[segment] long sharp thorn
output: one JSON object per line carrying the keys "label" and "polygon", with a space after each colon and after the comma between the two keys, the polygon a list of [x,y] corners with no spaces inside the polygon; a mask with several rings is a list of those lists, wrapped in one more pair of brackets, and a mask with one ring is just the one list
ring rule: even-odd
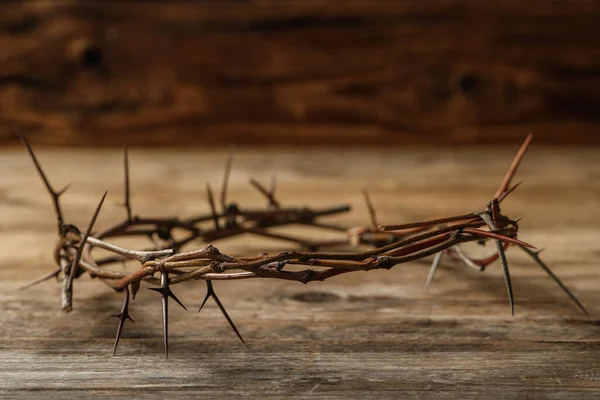
{"label": "long sharp thorn", "polygon": [[533,135],[529,134],[521,146],[519,150],[507,172],[501,185],[494,196],[494,199],[499,199],[502,195],[509,188],[511,181],[515,174],[520,164],[533,137]]}
{"label": "long sharp thorn", "polygon": [[130,222],[132,221],[132,215],[130,199],[130,176],[129,165],[128,148],[126,145],[124,148],[124,179],[125,183],[124,194],[125,198],[124,205],[126,209],[127,217],[127,221]]}
{"label": "long sharp thorn", "polygon": [[507,190],[499,197],[498,202],[501,202],[507,197],[523,183],[523,181],[521,181],[511,187]]}
{"label": "long sharp thorn", "polygon": [[68,279],[69,281],[69,285],[71,285],[77,269],[82,255],[83,249],[92,230],[98,215],[102,207],[104,201],[107,195],[107,190],[103,195],[99,203],[96,208],[92,217],[89,223],[85,233],[77,248],[76,256],[71,267]]}
{"label": "long sharp thorn", "polygon": [[205,297],[198,311],[198,313],[202,310],[207,301],[211,296],[213,292],[213,288],[212,283],[210,280],[206,280],[207,290],[207,292]]}
{"label": "long sharp thorn", "polygon": [[479,265],[475,262],[468,256],[466,255],[460,246],[461,245],[457,245],[452,248],[458,257],[466,266],[470,267],[479,271],[483,271],[483,267]]}
{"label": "long sharp thorn", "polygon": [[276,189],[276,175],[273,173],[270,178],[269,193],[272,197],[274,197]]}
{"label": "long sharp thorn", "polygon": [[245,342],[238,330],[222,304],[216,294],[213,291],[213,298],[224,316],[235,333],[242,343],[245,344]]}
{"label": "long sharp thorn", "polygon": [[518,223],[521,219],[522,220],[523,217],[521,216],[519,217],[518,217],[514,219],[511,221],[510,222],[514,224]]}
{"label": "long sharp thorn", "polygon": [[162,308],[163,329],[163,333],[164,349],[165,358],[168,358],[168,298],[169,282],[168,273],[164,272],[161,272],[161,288],[148,288],[161,294]]}
{"label": "long sharp thorn", "polygon": [[[198,311],[198,313],[202,310],[207,301],[211,296],[210,292],[207,292],[207,293]],[[211,281],[206,281],[209,282]]]}
{"label": "long sharp thorn", "polygon": [[169,289],[168,294],[169,298],[170,297],[185,310],[187,311],[187,309],[181,301],[177,298],[173,292]]}
{"label": "long sharp thorn", "polygon": [[504,248],[500,240],[495,240],[495,241],[500,258],[502,266],[508,293],[509,297],[509,300],[511,308],[511,314],[514,318],[514,302],[512,286],[508,265],[505,253]]}
{"label": "long sharp thorn", "polygon": [[207,289],[207,293],[203,302],[198,311],[199,313],[205,304],[209,297],[212,297],[231,327],[243,344],[246,344],[242,337],[237,328],[228,314],[215,292],[211,281],[206,279]]}
{"label": "long sharp thorn", "polygon": [[55,270],[41,276],[33,280],[18,288],[18,292],[29,288],[43,282],[56,276],[61,272],[61,268],[57,267]]}
{"label": "long sharp thorn", "polygon": [[28,140],[25,135],[19,134],[22,141],[24,143],[38,173],[51,196],[55,210],[56,215],[58,221],[59,231],[63,224],[64,220],[59,200],[60,195],[66,190],[66,188],[59,192],[56,192],[52,187],[45,173],[42,168],[40,163],[31,146]]}
{"label": "long sharp thorn", "polygon": [[279,209],[280,205],[278,201],[275,199],[276,185],[276,175],[273,173],[270,178],[269,189],[268,194],[269,192],[269,200],[271,205],[276,208]]}
{"label": "long sharp thorn", "polygon": [[368,191],[364,188],[363,193],[364,198],[370,217],[371,223],[373,227],[377,227],[378,226],[375,209],[374,208],[369,195]]}
{"label": "long sharp thorn", "polygon": [[[503,271],[511,308],[511,313],[514,317],[514,302],[512,286],[510,274],[506,257],[502,241],[498,240],[495,240],[496,245]],[[489,215],[483,213],[480,215],[482,219],[488,226],[492,230],[496,229],[492,219]]]}
{"label": "long sharp thorn", "polygon": [[226,209],[228,185],[233,159],[233,145],[230,149],[226,163],[225,168],[221,189],[220,200],[222,210],[224,213]]}
{"label": "long sharp thorn", "polygon": [[211,209],[211,213],[214,223],[216,231],[220,229],[220,226],[216,210],[216,208],[214,200],[214,196],[212,190],[212,189],[209,183],[206,184],[206,189],[208,201]]}
{"label": "long sharp thorn", "polygon": [[118,345],[121,336],[123,325],[124,327],[125,320],[129,319],[130,321],[135,322],[130,316],[128,311],[129,303],[129,289],[126,285],[125,292],[125,299],[120,313],[112,316],[113,317],[119,317],[119,323],[116,336],[113,352],[113,356],[115,356]]}
{"label": "long sharp thorn", "polygon": [[[163,291],[162,298],[162,308],[163,328],[164,350],[165,358],[168,358],[168,296],[165,291]],[[161,279],[163,288],[168,288],[168,273],[161,273]]]}
{"label": "long sharp thorn", "polygon": [[536,247],[528,243],[515,238],[510,237],[506,236],[493,232],[485,231],[480,229],[474,228],[465,228],[462,232],[471,234],[475,236],[482,237],[490,238],[502,241],[502,242],[516,244],[516,245],[528,247],[533,249],[537,249]]}
{"label": "long sharp thorn", "polygon": [[433,259],[425,285],[425,288],[428,289],[433,281],[436,272],[441,260],[443,253],[444,252],[439,252],[437,253],[436,253]]}
{"label": "long sharp thorn", "polygon": [[175,301],[183,308],[187,311],[187,308],[179,300],[170,289],[169,284],[168,272],[161,272],[161,288],[148,288],[161,294],[162,302],[163,331],[164,342],[165,358],[168,358],[168,298],[171,297]]}
{"label": "long sharp thorn", "polygon": [[590,315],[587,310],[574,295],[539,257],[539,252],[520,245],[520,248],[536,261],[536,262],[559,286],[567,295],[578,307],[582,311],[586,314]]}
{"label": "long sharp thorn", "polygon": [[134,300],[138,291],[139,291],[140,287],[141,286],[140,281],[136,281],[131,284],[132,290],[132,300]]}
{"label": "long sharp thorn", "polygon": [[107,194],[107,192],[105,192],[96,208],[85,233],[78,245],[76,253],[63,286],[63,311],[68,312],[72,311],[72,293],[73,281],[76,276],[84,247],[89,237]]}
{"label": "long sharp thorn", "polygon": [[269,205],[270,206],[274,208],[279,209],[280,205],[279,204],[274,198],[270,192],[265,189],[263,185],[253,178],[250,178],[249,183],[254,187],[263,195],[267,198]]}
{"label": "long sharp thorn", "polygon": [[56,196],[59,197],[62,195],[70,188],[71,184],[72,183],[67,183],[60,191],[56,193]]}

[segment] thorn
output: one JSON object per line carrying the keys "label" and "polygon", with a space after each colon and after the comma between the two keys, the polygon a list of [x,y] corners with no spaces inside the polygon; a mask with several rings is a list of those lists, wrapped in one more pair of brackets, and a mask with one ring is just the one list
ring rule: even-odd
{"label": "thorn", "polygon": [[[167,284],[166,288],[166,292],[167,296],[171,298],[185,310],[187,311],[187,309],[184,304],[180,301],[170,289],[169,285]],[[165,290],[162,286],[161,288],[149,288],[149,290],[157,291],[158,292],[162,294],[166,293],[165,292]]]}
{"label": "thorn", "polygon": [[510,188],[506,191],[502,193],[502,195],[498,198],[498,202],[501,202],[507,197],[524,182],[522,181],[519,182]]}
{"label": "thorn", "polygon": [[[482,265],[481,265],[475,261],[465,254],[460,245],[456,244],[452,249],[458,257],[465,265],[474,269],[480,272],[484,270],[486,268]],[[498,258],[493,258],[496,259]]]}
{"label": "thorn", "polygon": [[538,255],[547,249],[545,248],[541,247],[543,248],[539,248],[536,250],[531,250],[533,251]]}
{"label": "thorn", "polygon": [[33,280],[18,288],[18,292],[29,288],[45,281],[57,276],[61,271],[61,270],[60,266],[55,269],[55,270],[41,276]]}
{"label": "thorn", "polygon": [[519,247],[528,254],[531,258],[535,260],[538,265],[554,280],[565,293],[578,307],[582,311],[586,314],[590,315],[586,308],[582,304],[575,296],[562,282],[542,260],[539,256],[541,250],[535,251],[523,246]]}
{"label": "thorn", "polygon": [[233,151],[234,147],[231,146],[227,159],[221,188],[220,201],[223,213],[225,213],[226,209],[228,184],[231,171],[231,168],[233,160]]}
{"label": "thorn", "polygon": [[73,261],[68,277],[69,285],[71,285],[77,269],[82,255],[83,249],[92,230],[98,215],[102,207],[104,201],[107,195],[107,191],[106,190],[96,208],[92,217],[89,223],[86,231],[83,237],[78,246],[75,259]]}
{"label": "thorn", "polygon": [[465,233],[471,234],[478,237],[483,237],[495,239],[503,242],[515,244],[521,246],[525,246],[533,249],[537,249],[536,247],[530,244],[515,238],[510,237],[506,236],[493,232],[485,231],[480,229],[474,228],[466,228],[462,230]]}
{"label": "thorn", "polygon": [[63,194],[71,187],[71,183],[67,183],[59,192],[56,193],[57,197],[59,197]]}
{"label": "thorn", "polygon": [[375,209],[374,208],[372,203],[368,192],[367,189],[363,189],[363,193],[365,202],[370,216],[371,224],[374,228],[378,226]]}
{"label": "thorn", "polygon": [[211,212],[215,227],[216,230],[220,230],[220,226],[216,210],[214,199],[214,196],[210,185],[207,181],[206,187],[207,195],[209,203],[211,210]]}
{"label": "thorn", "polygon": [[23,143],[24,143],[38,173],[51,196],[55,210],[56,218],[57,216],[59,233],[60,235],[61,228],[64,223],[64,220],[59,200],[60,196],[66,189],[69,185],[59,192],[57,192],[53,189],[36,156],[26,136],[21,134],[22,133],[17,133]]}
{"label": "thorn", "polygon": [[276,209],[280,209],[280,204],[275,200],[271,192],[267,191],[262,184],[261,184],[253,178],[250,178],[249,183],[254,187],[262,194],[267,198],[269,205],[270,206]]}
{"label": "thorn", "polygon": [[495,240],[496,244],[500,258],[503,270],[510,304],[511,308],[511,314],[514,318],[515,313],[514,312],[514,302],[512,286],[508,265],[506,257],[502,243],[500,240]]}
{"label": "thorn", "polygon": [[231,327],[243,344],[246,344],[242,337],[237,328],[229,316],[224,307],[217,296],[215,292],[211,281],[206,279],[207,289],[207,293],[198,311],[198,314],[202,309],[210,296],[212,297]]}
{"label": "thorn", "polygon": [[[201,313],[200,312],[203,308],[207,301],[211,296],[211,294],[210,290],[207,290],[207,293],[197,313]],[[211,281],[207,280],[207,286],[209,285],[208,282],[210,282]]]}
{"label": "thorn", "polygon": [[436,253],[433,259],[425,285],[425,288],[428,289],[433,281],[436,272],[441,260],[443,253],[444,252],[439,252],[437,253]]}
{"label": "thorn", "polygon": [[161,293],[162,305],[163,332],[164,350],[165,358],[168,358],[168,297],[166,294],[165,289],[168,288],[168,274],[162,271],[161,276],[161,288],[149,288],[149,290],[153,290]]}
{"label": "thorn", "polygon": [[105,192],[96,208],[85,233],[78,245],[75,258],[74,258],[63,286],[63,310],[69,313],[72,309],[71,303],[72,301],[72,291],[73,281],[77,273],[83,250],[84,247],[90,235],[96,220],[108,192]]}
{"label": "thorn", "polygon": [[273,197],[274,197],[276,189],[276,176],[274,172],[272,175],[271,173],[269,188],[269,194]]}
{"label": "thorn", "polygon": [[[503,271],[511,308],[511,313],[514,318],[514,302],[512,286],[510,274],[506,257],[503,245],[501,240],[496,239],[495,242],[497,247],[497,251],[500,259]],[[487,213],[481,213],[480,216],[481,218],[486,224],[492,230],[496,229],[492,219]]]}
{"label": "thorn", "polygon": [[138,291],[139,291],[141,285],[140,281],[135,281],[131,284],[132,290],[132,300],[134,300]]}
{"label": "thorn", "polygon": [[187,309],[177,298],[171,291],[169,287],[169,283],[168,272],[161,272],[161,288],[147,288],[150,290],[155,291],[161,294],[162,302],[163,333],[165,358],[168,358],[168,298],[170,297],[174,300],[187,311]]}
{"label": "thorn", "polygon": [[493,198],[498,200],[504,192],[506,192],[525,154],[530,142],[533,138],[533,134],[529,134],[521,146],[514,159],[506,174],[502,183]]}
{"label": "thorn", "polygon": [[129,302],[129,288],[127,285],[125,288],[125,299],[121,310],[119,314],[111,315],[111,317],[115,317],[119,318],[119,323],[115,340],[113,352],[113,356],[115,356],[117,348],[121,336],[123,325],[124,327],[125,320],[129,319],[131,322],[135,322],[131,317],[128,312]]}
{"label": "thorn", "polygon": [[187,309],[181,301],[177,298],[173,292],[169,290],[169,297],[170,297],[179,305],[186,311],[187,311]]}

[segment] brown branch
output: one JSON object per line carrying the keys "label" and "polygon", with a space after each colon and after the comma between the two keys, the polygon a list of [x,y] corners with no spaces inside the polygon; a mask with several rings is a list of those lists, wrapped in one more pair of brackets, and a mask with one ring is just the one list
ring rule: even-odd
{"label": "brown branch", "polygon": [[[375,211],[367,191],[363,192],[370,218],[370,226],[350,229],[322,222],[321,218],[349,211],[348,205],[323,209],[283,207],[274,198],[276,179],[272,178],[269,190],[253,179],[249,182],[268,199],[267,209],[244,209],[233,203],[227,203],[227,193],[234,152],[227,157],[220,196],[221,212],[217,211],[211,187],[207,183],[207,196],[211,213],[184,218],[144,217],[133,216],[131,211],[128,151],[124,150],[125,195],[126,219],[94,235],[92,230],[106,193],[98,205],[84,235],[73,225],[65,224],[59,200],[64,190],[57,192],[53,189],[27,140],[23,139],[35,167],[52,198],[59,225],[59,239],[53,253],[58,268],[23,287],[28,287],[63,273],[63,308],[70,311],[73,281],[84,272],[101,280],[115,290],[125,292],[114,349],[116,350],[125,320],[129,318],[129,285],[134,299],[142,281],[159,287],[151,288],[161,293],[165,357],[168,353],[168,303],[169,297],[183,306],[169,287],[190,280],[205,280],[207,287],[207,298],[213,297],[230,326],[242,341],[242,337],[214,291],[211,280],[262,279],[267,278],[289,280],[304,283],[325,280],[341,274],[376,269],[387,269],[434,255],[426,285],[430,285],[444,253],[480,270],[496,260],[501,261],[512,311],[514,316],[514,305],[511,280],[505,250],[511,245],[517,245],[530,255],[583,311],[587,312],[577,299],[540,259],[534,247],[518,238],[518,219],[513,220],[501,214],[500,203],[520,184],[510,185],[531,140],[528,136],[512,163],[499,189],[484,211],[395,225],[378,225]],[[309,250],[234,257],[224,254],[210,244],[201,249],[182,252],[183,247],[196,240],[208,243],[242,234],[250,234],[292,242]],[[341,240],[306,240],[285,234],[272,232],[273,228],[297,224],[336,231],[345,234]],[[497,254],[480,260],[472,259],[463,253],[460,244],[468,242],[484,242],[490,240],[496,242]],[[146,236],[152,239],[154,245],[144,250],[131,250],[109,243],[109,238]],[[371,245],[372,249],[356,252],[318,252],[321,247],[352,243]],[[133,272],[111,270],[110,265],[130,259],[138,260],[142,265]],[[94,258],[92,252],[97,247],[113,253],[107,257]],[[175,229],[184,230],[184,237],[177,240],[172,236]]]}

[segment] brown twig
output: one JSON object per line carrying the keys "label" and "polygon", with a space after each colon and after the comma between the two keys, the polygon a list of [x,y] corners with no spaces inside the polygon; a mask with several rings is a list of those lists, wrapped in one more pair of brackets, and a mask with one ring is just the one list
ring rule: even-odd
{"label": "brown twig", "polygon": [[[221,212],[217,211],[211,187],[207,183],[207,196],[211,213],[182,219],[133,216],[131,208],[128,151],[124,152],[126,220],[95,234],[92,230],[106,193],[99,204],[83,236],[75,226],[64,223],[59,197],[65,191],[55,192],[27,140],[23,140],[38,172],[53,200],[59,227],[59,239],[54,254],[59,267],[23,287],[28,287],[63,273],[63,309],[70,311],[73,281],[84,272],[100,279],[115,290],[125,292],[113,353],[115,354],[125,321],[129,316],[129,286],[134,296],[143,281],[159,287],[149,288],[161,294],[165,356],[168,356],[168,299],[172,299],[186,309],[169,288],[173,285],[192,280],[205,280],[208,291],[199,311],[211,296],[236,335],[245,342],[213,289],[212,280],[225,280],[267,278],[289,280],[305,283],[325,280],[341,274],[376,269],[389,269],[398,265],[434,255],[426,286],[431,284],[442,257],[446,253],[479,270],[500,258],[513,316],[514,304],[511,279],[505,252],[509,245],[519,246],[541,266],[582,311],[587,312],[577,299],[540,259],[535,247],[518,238],[518,220],[513,220],[501,214],[500,203],[519,185],[509,186],[531,140],[529,135],[515,158],[494,197],[483,211],[402,224],[378,225],[375,209],[367,192],[363,192],[369,213],[371,226],[348,229],[319,221],[324,217],[349,211],[348,205],[319,210],[283,207],[274,197],[275,181],[273,177],[268,191],[254,179],[249,182],[268,199],[267,210],[248,210],[226,201],[233,156],[231,151],[227,159],[220,197]],[[243,234],[249,234],[293,242],[303,247],[308,251],[291,251],[253,256],[232,257],[222,253],[212,245],[196,250],[182,252],[183,247],[196,240],[209,243]],[[300,224],[344,233],[358,244],[369,244],[375,247],[365,251],[332,253],[319,252],[319,248],[347,243],[349,239],[328,241],[309,241],[271,231],[273,227]],[[481,260],[472,259],[462,252],[460,244],[470,242],[485,242],[489,240],[496,242],[497,254]],[[145,250],[130,250],[110,243],[108,239],[125,236],[147,236],[153,240],[153,246]],[[141,264],[133,273],[108,269],[112,264],[131,259]],[[93,257],[93,248],[102,248],[113,255],[97,259]],[[175,240],[172,233],[176,228],[185,231],[183,239]],[[301,269],[289,270],[291,264]],[[203,225],[212,221],[212,228]]]}

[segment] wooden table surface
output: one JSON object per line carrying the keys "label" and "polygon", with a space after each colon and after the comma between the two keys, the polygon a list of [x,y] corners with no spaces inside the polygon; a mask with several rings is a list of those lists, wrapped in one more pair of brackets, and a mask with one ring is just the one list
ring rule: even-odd
{"label": "wooden table surface", "polygon": [[[75,282],[74,312],[65,315],[60,309],[60,285],[50,280],[23,292],[17,287],[51,269],[56,227],[49,198],[22,147],[0,153],[0,248],[2,252],[0,334],[0,398],[140,397],[185,398],[261,397],[364,398],[598,398],[600,394],[600,268],[600,159],[597,148],[552,150],[532,146],[516,179],[526,181],[503,205],[508,216],[523,216],[520,238],[546,249],[543,258],[591,311],[591,317],[581,314],[541,269],[515,249],[508,252],[515,294],[516,316],[511,317],[501,270],[496,263],[483,274],[446,261],[431,289],[423,290],[429,261],[400,265],[391,270],[354,273],[307,285],[266,279],[215,283],[215,287],[248,344],[241,345],[212,301],[199,315],[195,311],[205,295],[204,284],[189,281],[173,289],[191,311],[171,308],[171,349],[168,361],[163,358],[159,296],[142,289],[131,306],[134,323],[127,323],[116,358],[111,356],[117,320],[108,316],[119,311],[123,297],[86,276]],[[381,223],[396,223],[481,209],[495,192],[516,149],[477,150],[296,150],[237,151],[229,197],[244,206],[264,206],[264,199],[247,182],[251,176],[266,183],[271,172],[277,171],[279,200],[286,205],[330,206],[349,202],[353,212],[333,219],[349,226],[369,224],[361,190],[368,187]],[[142,215],[190,215],[209,211],[204,192],[206,180],[218,188],[227,151],[203,150],[136,151],[131,150],[133,211]],[[118,151],[38,149],[38,153],[55,188],[73,182],[63,201],[67,222],[85,226],[103,190],[110,192],[96,226],[106,226],[123,218],[121,156]],[[220,250],[235,255],[290,249],[290,244],[240,237],[215,243]],[[315,232],[295,229],[298,234],[311,237]]]}

